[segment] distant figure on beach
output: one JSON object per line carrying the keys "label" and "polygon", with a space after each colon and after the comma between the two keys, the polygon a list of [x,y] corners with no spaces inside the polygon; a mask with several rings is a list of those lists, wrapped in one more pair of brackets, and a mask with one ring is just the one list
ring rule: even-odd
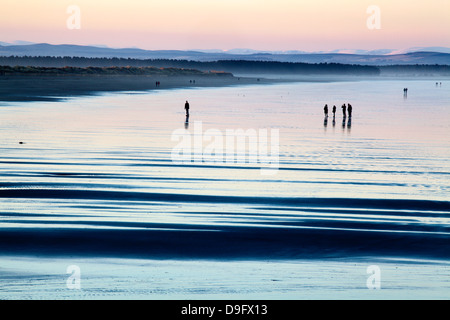
{"label": "distant figure on beach", "polygon": [[334,105],[332,110],[333,114],[333,117],[335,117],[336,110],[336,106]]}
{"label": "distant figure on beach", "polygon": [[347,112],[348,110],[349,119],[352,115],[352,108],[351,104],[348,103]]}
{"label": "distant figure on beach", "polygon": [[346,106],[344,103],[341,108],[342,108],[343,116],[345,119],[346,115]]}
{"label": "distant figure on beach", "polygon": [[325,117],[328,117],[328,107],[327,103],[324,107],[324,113]]}
{"label": "distant figure on beach", "polygon": [[189,109],[190,107],[188,102],[186,99],[185,107],[186,113],[186,117],[189,117]]}

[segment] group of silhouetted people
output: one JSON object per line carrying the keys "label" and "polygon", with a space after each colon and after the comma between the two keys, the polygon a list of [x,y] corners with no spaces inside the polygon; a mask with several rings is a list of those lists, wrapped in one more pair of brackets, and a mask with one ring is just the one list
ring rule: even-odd
{"label": "group of silhouetted people", "polygon": [[156,81],[155,85],[157,86],[155,87],[159,87],[160,85],[160,81]]}
{"label": "group of silhouetted people", "polygon": [[[341,107],[343,113],[343,117],[346,118],[347,116],[347,111],[350,118],[352,115],[352,106],[349,102],[347,105],[345,104],[344,103]],[[328,117],[328,107],[327,103],[324,107],[324,111],[325,117]],[[336,107],[334,104],[332,109],[333,117],[335,117],[336,111]]]}

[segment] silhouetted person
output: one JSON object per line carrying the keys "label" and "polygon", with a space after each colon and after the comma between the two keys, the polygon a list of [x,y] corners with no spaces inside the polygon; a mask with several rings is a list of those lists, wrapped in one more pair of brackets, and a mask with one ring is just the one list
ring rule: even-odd
{"label": "silhouetted person", "polygon": [[328,108],[327,103],[324,107],[324,111],[325,117],[328,117]]}
{"label": "silhouetted person", "polygon": [[352,115],[352,108],[351,104],[348,104],[347,110],[348,112],[349,117],[353,116]]}
{"label": "silhouetted person", "polygon": [[333,117],[335,117],[336,110],[336,106],[334,105],[332,110],[333,114]]}
{"label": "silhouetted person", "polygon": [[341,108],[342,108],[343,116],[345,119],[346,115],[346,106],[344,103]]}
{"label": "silhouetted person", "polygon": [[186,117],[189,117],[189,109],[190,107],[188,101],[186,101],[185,106],[186,113]]}

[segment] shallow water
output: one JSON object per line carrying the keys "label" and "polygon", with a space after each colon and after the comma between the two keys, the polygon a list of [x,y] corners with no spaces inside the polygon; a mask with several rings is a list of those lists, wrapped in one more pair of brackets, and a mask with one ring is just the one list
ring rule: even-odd
{"label": "shallow water", "polygon": [[[96,257],[145,259],[230,259],[307,261],[311,259],[387,258],[440,260],[446,271],[439,273],[417,266],[437,282],[445,283],[436,296],[448,297],[449,224],[450,124],[448,82],[436,88],[434,80],[386,81],[315,82],[216,88],[184,89],[78,97],[57,102],[0,103],[0,239],[3,263],[14,264],[9,256],[19,255]],[[278,163],[269,174],[262,174],[268,163],[205,162],[173,163],[171,155],[178,142],[171,139],[175,131],[185,129],[184,100],[189,100],[191,107],[188,129],[193,142],[198,135],[214,130],[217,138],[230,129],[279,130]],[[344,119],[339,106],[350,102],[353,107],[353,117]],[[331,114],[325,123],[322,107],[327,103]],[[338,108],[334,122],[331,112],[333,104]],[[424,281],[418,275],[414,280],[423,287]],[[408,97],[403,96],[403,87],[408,87]],[[203,152],[210,142],[205,140],[202,147]],[[9,295],[7,286],[0,295]],[[223,262],[232,269],[233,263]]]}

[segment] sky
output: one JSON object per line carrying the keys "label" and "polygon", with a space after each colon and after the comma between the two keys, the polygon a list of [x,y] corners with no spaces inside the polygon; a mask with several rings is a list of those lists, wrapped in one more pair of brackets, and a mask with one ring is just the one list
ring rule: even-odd
{"label": "sky", "polygon": [[[19,40],[42,43],[62,44],[103,45],[111,47],[135,47],[152,50],[165,49],[218,49],[249,48],[257,50],[286,51],[291,50],[314,51],[341,49],[358,49],[369,50],[435,46],[450,47],[450,0],[315,0],[311,1],[295,0],[68,0],[2,0],[0,15],[0,41],[11,42]],[[367,10],[374,7],[379,11]],[[76,10],[70,10],[74,5]]]}

